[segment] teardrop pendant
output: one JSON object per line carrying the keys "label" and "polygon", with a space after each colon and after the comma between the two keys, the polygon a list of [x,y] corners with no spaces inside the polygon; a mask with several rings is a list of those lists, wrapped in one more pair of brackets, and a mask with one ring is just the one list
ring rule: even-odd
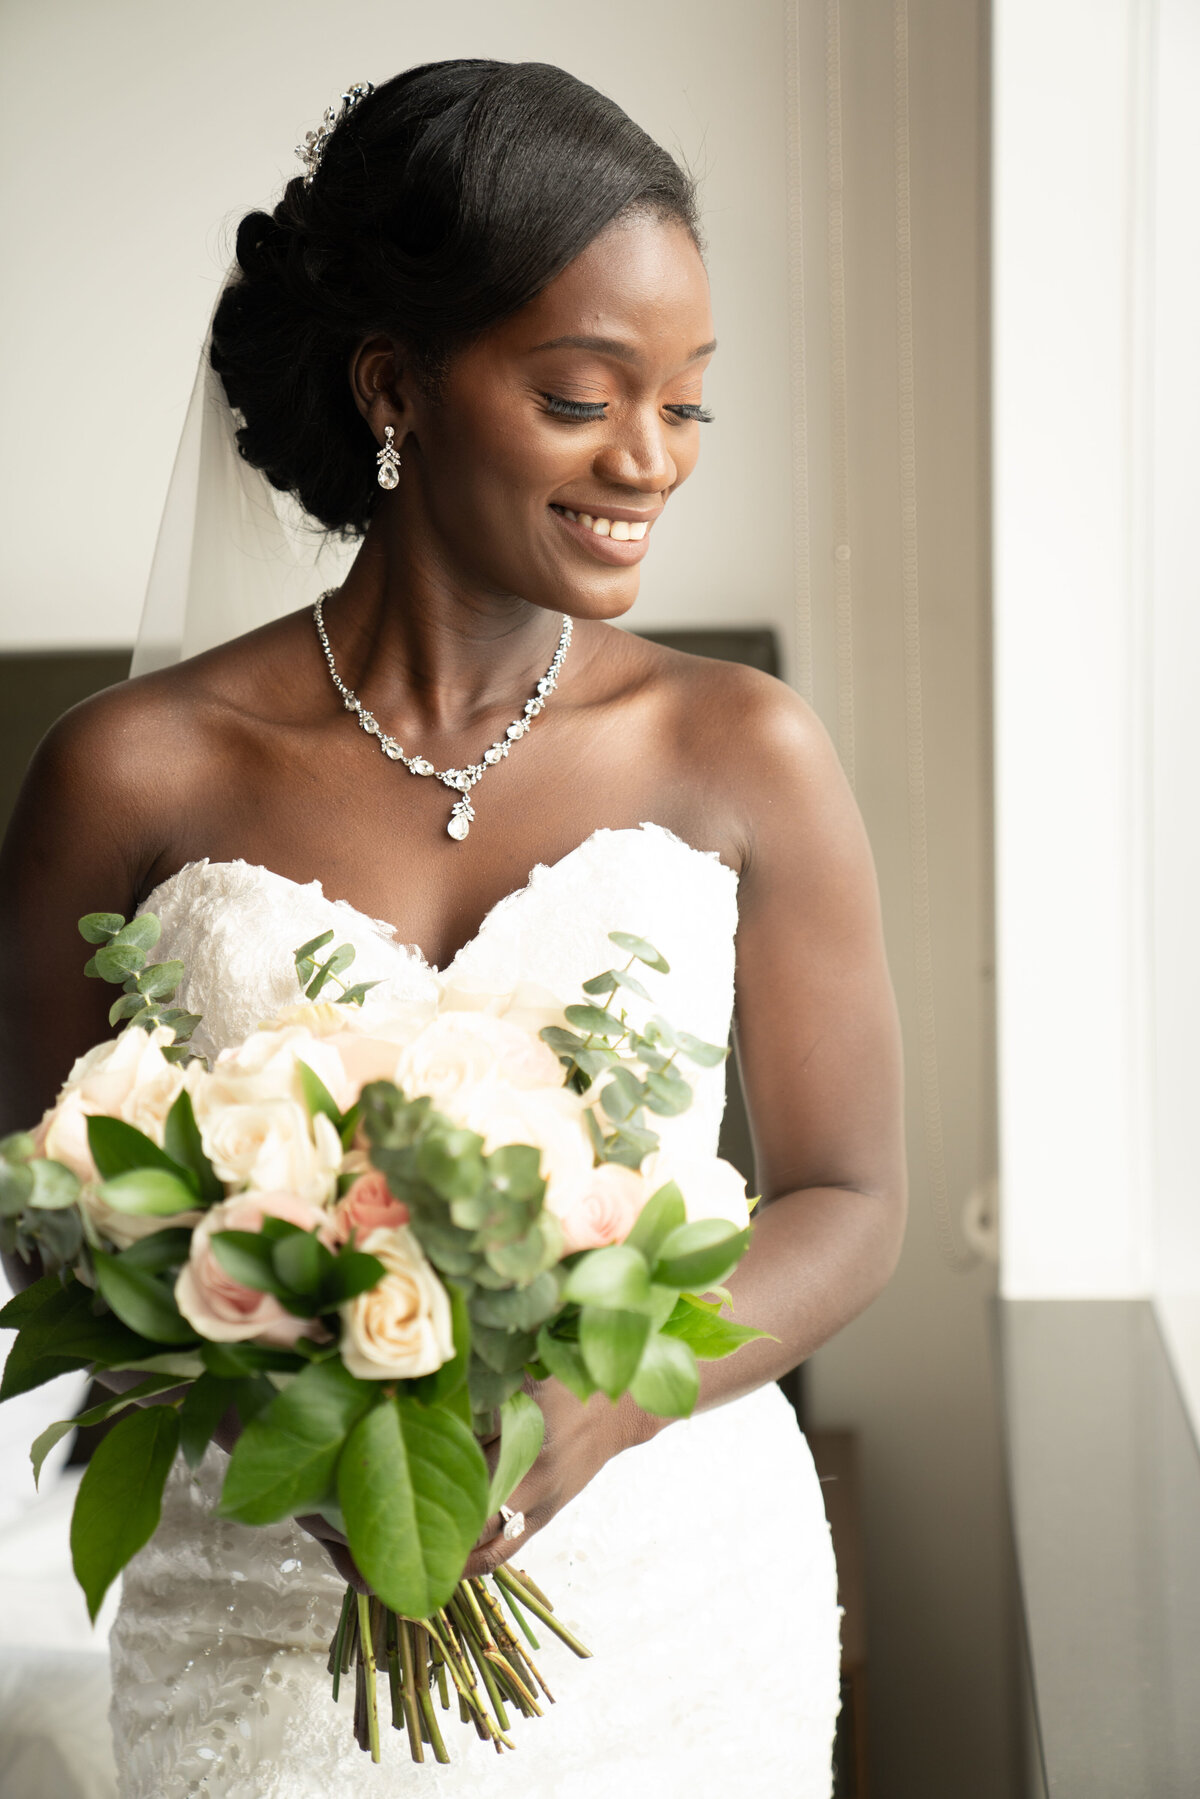
{"label": "teardrop pendant", "polygon": [[465,839],[469,833],[470,825],[468,819],[463,815],[455,813],[450,819],[447,826],[447,831],[450,837],[458,841]]}

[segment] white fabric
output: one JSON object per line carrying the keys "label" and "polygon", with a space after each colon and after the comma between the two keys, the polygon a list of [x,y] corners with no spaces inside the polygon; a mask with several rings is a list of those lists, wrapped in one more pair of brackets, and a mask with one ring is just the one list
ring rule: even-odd
{"label": "white fabric", "polygon": [[[515,1722],[517,1751],[497,1758],[454,1718],[446,1720],[451,1766],[412,1765],[403,1735],[385,1729],[383,1765],[374,1769],[352,1742],[352,1692],[334,1709],[325,1665],[343,1588],[320,1546],[290,1524],[257,1531],[213,1517],[224,1457],[212,1450],[195,1478],[179,1463],[170,1479],[159,1533],[128,1568],[113,1638],[114,1726],[121,1799],[392,1799],[396,1795],[468,1795],[478,1799],[678,1799],[716,1790],[768,1799],[828,1799],[839,1686],[839,1613],[832,1546],[813,1460],[786,1401],[774,1385],[666,1429],[651,1443],[618,1456],[518,1556],[595,1654],[583,1663],[552,1640],[539,1659],[558,1703],[542,1719]],[[724,1042],[732,1009],[737,877],[717,859],[652,826],[597,832],[494,909],[448,973],[493,982],[534,979],[572,998],[583,980],[610,964],[609,929],[633,930],[657,942],[672,964],[670,975],[649,977],[657,1004],[676,1025]],[[215,1049],[295,995],[291,951],[328,925],[358,949],[355,977],[385,976],[392,994],[429,993],[437,975],[382,922],[259,866],[204,860],[188,865],[145,900],[164,922],[160,953],[182,957],[190,970],[184,1003],[205,1015],[203,1042]],[[724,1096],[720,1070],[704,1078],[694,1107],[679,1121],[697,1152],[714,1150]]]}
{"label": "white fabric", "polygon": [[131,666],[135,676],[175,663],[310,603],[325,589],[340,584],[358,546],[337,543],[238,455],[234,419],[219,378],[209,366],[210,318],[165,502]]}

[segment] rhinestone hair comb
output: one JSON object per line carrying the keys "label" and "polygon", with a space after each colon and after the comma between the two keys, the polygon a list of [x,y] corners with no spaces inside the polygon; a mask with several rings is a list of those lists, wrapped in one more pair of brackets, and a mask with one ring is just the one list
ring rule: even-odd
{"label": "rhinestone hair comb", "polygon": [[327,142],[332,133],[374,89],[370,81],[355,84],[339,96],[340,104],[332,103],[326,109],[321,126],[306,133],[302,143],[296,146],[295,153],[305,165],[307,172],[304,177],[304,187],[310,187],[317,171]]}

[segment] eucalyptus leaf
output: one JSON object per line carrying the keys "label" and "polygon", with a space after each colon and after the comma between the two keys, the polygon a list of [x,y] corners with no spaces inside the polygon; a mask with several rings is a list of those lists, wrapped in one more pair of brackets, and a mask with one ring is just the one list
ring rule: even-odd
{"label": "eucalyptus leaf", "polygon": [[535,1400],[523,1391],[517,1391],[500,1408],[501,1435],[499,1456],[491,1480],[487,1503],[489,1515],[507,1501],[533,1465],[541,1449],[545,1432],[545,1418]]}
{"label": "eucalyptus leaf", "polygon": [[428,1409],[399,1395],[368,1412],[355,1427],[338,1464],[338,1497],[352,1553],[362,1574],[387,1607],[414,1619],[428,1616],[450,1598],[488,1515],[488,1477],[483,1455],[470,1430],[446,1408]]}
{"label": "eucalyptus leaf", "polygon": [[17,1217],[30,1203],[34,1187],[33,1164],[26,1162],[12,1162],[5,1160],[0,1162],[0,1217]]}
{"label": "eucalyptus leaf", "polygon": [[135,1553],[148,1541],[159,1524],[163,1488],[178,1446],[180,1429],[178,1413],[170,1406],[158,1405],[132,1410],[100,1441],[87,1466],[76,1497],[70,1534],[73,1563],[93,1623],[109,1587]]}
{"label": "eucalyptus leaf", "polygon": [[649,1087],[627,1066],[622,1065],[613,1069],[612,1075],[601,1094],[601,1106],[607,1116],[616,1123],[622,1123],[631,1118],[645,1101]]}
{"label": "eucalyptus leaf", "polygon": [[333,940],[334,932],[332,928],[305,943],[293,952],[294,960],[298,963],[303,960],[310,960],[317,952]]}
{"label": "eucalyptus leaf", "polygon": [[707,1043],[686,1032],[678,1031],[677,1038],[679,1047],[688,1058],[699,1066],[709,1067],[718,1065],[726,1060],[729,1054],[728,1046],[720,1046]]}
{"label": "eucalyptus leaf", "polygon": [[609,933],[609,939],[628,954],[658,972],[669,973],[669,965],[661,953],[643,938],[624,932],[615,931]]}
{"label": "eucalyptus leaf", "polygon": [[660,1072],[650,1072],[646,1078],[646,1106],[653,1113],[665,1116],[674,1116],[686,1111],[692,1103],[693,1091],[688,1082],[674,1069],[665,1069]]}
{"label": "eucalyptus leaf", "polygon": [[125,922],[123,915],[106,912],[95,912],[80,918],[78,922],[79,933],[87,942],[98,945],[108,943],[121,929]]}
{"label": "eucalyptus leaf", "polygon": [[138,989],[145,998],[153,1000],[169,998],[174,995],[185,973],[185,965],[181,960],[174,959],[159,963],[155,963],[141,971],[138,981]]}
{"label": "eucalyptus leaf", "polygon": [[627,1028],[619,1017],[606,1009],[590,1005],[572,1005],[565,1008],[566,1021],[576,1029],[590,1036],[609,1037],[621,1037]]}
{"label": "eucalyptus leaf", "polygon": [[145,1008],[146,1002],[142,994],[136,991],[121,995],[113,1003],[109,1010],[108,1021],[111,1026],[123,1020],[131,1019]]}
{"label": "eucalyptus leaf", "polygon": [[361,1418],[382,1397],[378,1383],[357,1380],[336,1358],[307,1366],[241,1434],[232,1453],[221,1496],[218,1514],[252,1525],[265,1525],[293,1515],[316,1511],[332,1491],[336,1467],[347,1438]]}
{"label": "eucalyptus leaf", "polygon": [[501,1329],[535,1330],[556,1312],[560,1303],[560,1286],[557,1270],[548,1270],[540,1275],[525,1288],[493,1292],[479,1291],[472,1297],[470,1309],[473,1322]]}
{"label": "eucalyptus leaf", "polygon": [[122,926],[110,941],[110,947],[129,947],[147,951],[156,945],[161,935],[162,925],[157,915],[147,912],[135,916]]}
{"label": "eucalyptus leaf", "polygon": [[648,1001],[651,997],[645,986],[626,970],[613,969],[584,983],[582,990],[589,994],[598,996],[617,988],[630,992]]}
{"label": "eucalyptus leaf", "polygon": [[123,983],[127,975],[143,968],[146,961],[145,951],[134,944],[123,944],[115,942],[98,949],[92,961],[101,979],[118,984]]}

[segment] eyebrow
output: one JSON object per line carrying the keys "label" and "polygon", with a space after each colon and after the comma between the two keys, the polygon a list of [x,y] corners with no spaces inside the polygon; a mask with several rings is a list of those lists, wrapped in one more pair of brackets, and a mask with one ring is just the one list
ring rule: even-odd
{"label": "eyebrow", "polygon": [[[576,348],[610,356],[629,363],[636,363],[640,359],[637,351],[619,340],[605,337],[568,334],[533,346],[529,353],[562,347]],[[716,351],[717,343],[715,339],[693,351],[686,361],[691,362]]]}

